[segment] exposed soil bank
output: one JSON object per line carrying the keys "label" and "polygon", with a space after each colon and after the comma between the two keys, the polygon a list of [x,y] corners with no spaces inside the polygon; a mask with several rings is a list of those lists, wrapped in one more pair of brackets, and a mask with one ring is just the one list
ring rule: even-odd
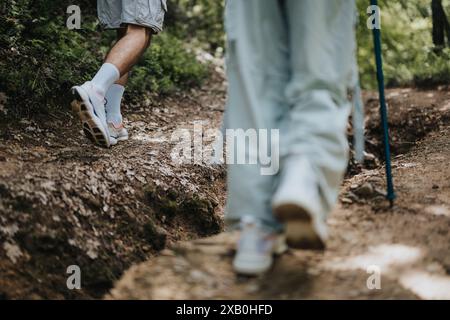
{"label": "exposed soil bank", "polygon": [[[72,298],[100,298],[131,264],[151,258],[170,243],[218,233],[222,230],[222,208],[224,196],[224,168],[201,165],[176,165],[171,159],[171,134],[178,129],[192,129],[194,121],[203,120],[205,129],[219,127],[223,111],[225,91],[222,77],[217,74],[202,88],[160,100],[147,101],[138,106],[126,105],[125,112],[132,139],[110,150],[93,147],[82,134],[78,121],[67,113],[55,115],[52,119],[37,119],[0,127],[0,297],[5,299],[26,298],[39,299]],[[82,290],[69,291],[66,285],[66,268],[71,265],[79,265],[82,271]]]}

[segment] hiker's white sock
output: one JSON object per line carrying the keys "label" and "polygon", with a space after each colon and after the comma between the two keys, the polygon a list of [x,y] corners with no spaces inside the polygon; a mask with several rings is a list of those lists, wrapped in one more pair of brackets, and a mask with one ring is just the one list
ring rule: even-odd
{"label": "hiker's white sock", "polygon": [[125,87],[121,85],[117,84],[113,84],[109,89],[106,94],[106,99],[107,103],[106,104],[107,122],[115,125],[119,125],[122,123],[121,106],[121,102],[125,91]]}
{"label": "hiker's white sock", "polygon": [[109,63],[104,63],[100,69],[92,80],[91,82],[102,95],[105,96],[110,87],[120,78],[120,73],[116,66]]}

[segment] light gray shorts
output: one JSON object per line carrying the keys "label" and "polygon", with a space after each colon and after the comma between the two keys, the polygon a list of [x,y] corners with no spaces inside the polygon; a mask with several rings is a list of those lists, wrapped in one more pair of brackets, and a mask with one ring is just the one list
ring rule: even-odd
{"label": "light gray shorts", "polygon": [[97,0],[98,14],[101,24],[108,29],[117,29],[123,27],[124,24],[131,24],[148,27],[152,29],[154,33],[158,33],[162,31],[165,13],[167,12],[167,0]]}

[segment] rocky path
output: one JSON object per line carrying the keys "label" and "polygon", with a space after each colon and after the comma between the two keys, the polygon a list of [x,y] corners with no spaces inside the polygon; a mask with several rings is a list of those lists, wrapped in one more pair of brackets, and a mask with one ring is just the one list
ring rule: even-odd
{"label": "rocky path", "polygon": [[[382,186],[383,168],[365,171],[347,180],[342,196],[343,201],[329,220],[331,235],[328,248],[324,254],[305,251],[291,251],[277,260],[274,269],[264,276],[252,279],[237,277],[230,268],[236,234],[225,234],[210,238],[182,243],[162,252],[161,256],[131,268],[116,285],[107,298],[114,299],[395,299],[450,299],[450,170],[449,166],[450,152],[450,127],[445,127],[441,131],[434,133],[406,154],[393,161],[399,200],[391,211],[377,191]],[[350,203],[350,198],[357,202],[367,202],[367,204]]]}
{"label": "rocky path", "polygon": [[[332,234],[328,250],[323,254],[308,252],[290,252],[279,259],[273,271],[265,277],[258,279],[236,278],[229,268],[233,235],[222,234],[215,238],[207,238],[223,231],[222,213],[225,196],[225,168],[192,163],[179,166],[170,159],[173,148],[172,135],[177,129],[192,129],[195,121],[202,121],[204,129],[218,128],[223,114],[226,86],[223,76],[219,71],[202,88],[164,98],[147,97],[136,104],[128,103],[125,112],[132,139],[110,150],[93,147],[81,134],[78,122],[66,112],[58,112],[15,123],[0,123],[0,299],[32,298],[36,299],[119,298],[431,298],[447,295],[450,265],[449,210],[449,148],[450,92],[445,86],[434,90],[393,89],[388,92],[393,139],[394,169],[399,196],[396,209],[389,211],[382,197],[384,181],[380,158],[380,134],[375,93],[366,93],[368,149],[370,153],[364,166],[351,163],[338,208],[329,221]],[[69,290],[66,285],[67,267],[78,265],[82,272],[82,290]],[[368,263],[381,269],[382,290],[368,290],[366,284]],[[432,288],[420,293],[417,288]]]}
{"label": "rocky path", "polygon": [[[128,103],[124,111],[131,139],[109,150],[95,147],[84,137],[77,119],[67,112],[56,113],[51,116],[28,120],[12,125],[6,124],[0,125],[0,298],[58,299],[63,298],[101,298],[131,264],[150,258],[171,243],[218,233],[222,230],[222,207],[224,196],[224,168],[192,163],[178,165],[170,158],[176,142],[171,139],[177,130],[192,130],[195,121],[201,121],[204,129],[219,127],[223,112],[225,89],[222,76],[216,73],[204,87],[164,98],[149,97],[135,105]],[[83,273],[82,290],[67,290],[67,268],[72,265],[78,265]]]}

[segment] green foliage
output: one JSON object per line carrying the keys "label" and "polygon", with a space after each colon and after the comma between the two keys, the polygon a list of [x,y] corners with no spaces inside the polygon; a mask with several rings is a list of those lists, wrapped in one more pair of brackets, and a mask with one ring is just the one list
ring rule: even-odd
{"label": "green foliage", "polygon": [[[382,0],[379,4],[381,8],[382,23],[381,27],[383,46],[384,63],[386,82],[388,86],[422,85],[433,85],[450,82],[449,63],[449,54],[445,51],[440,53],[434,52],[431,33],[432,28],[431,9],[431,0],[397,1]],[[369,1],[365,0],[357,0],[360,17],[357,36],[358,40],[358,56],[362,86],[368,88],[372,88],[376,85],[375,66],[373,48],[372,31],[367,28],[366,22],[368,16],[366,12]],[[450,9],[448,0],[443,3]]]}
{"label": "green foliage", "polygon": [[[65,10],[74,1],[24,0],[13,0],[0,4],[0,92],[4,92],[8,97],[8,110],[10,115],[30,115],[36,112],[46,111],[54,107],[65,108],[67,104],[66,98],[71,86],[81,83],[91,78],[99,67],[103,58],[115,37],[114,32],[100,32],[96,18],[95,1],[76,1],[82,10],[82,30],[69,30],[66,26],[67,15]],[[193,53],[188,50],[181,41],[169,34],[164,33],[154,38],[154,43],[134,72],[128,91],[131,96],[138,96],[149,90],[156,93],[166,93],[199,85],[207,75],[207,66],[200,64]]]}
{"label": "green foliage", "polygon": [[63,93],[67,92],[72,84],[86,79],[86,75],[93,72],[98,65],[100,57],[97,53],[90,51],[86,37],[95,29],[95,23],[91,21],[86,21],[84,30],[80,32],[69,31],[65,26],[65,1],[58,2],[39,0],[34,1],[26,0],[12,0],[2,4],[1,8],[0,23],[0,90],[6,93],[9,98],[9,112],[18,114],[31,113],[35,110],[45,110],[48,106],[58,104]]}
{"label": "green foliage", "polygon": [[446,48],[442,52],[438,53],[431,50],[423,53],[417,56],[414,63],[417,68],[414,73],[414,83],[421,87],[434,86],[441,84],[446,84],[450,83],[450,48]]}
{"label": "green foliage", "polygon": [[200,85],[202,81],[207,75],[207,70],[204,65],[197,62],[194,53],[183,48],[183,42],[169,33],[163,33],[156,38],[150,49],[144,56],[140,63],[133,69],[132,76],[130,80],[130,88],[138,92],[143,92],[148,91],[164,93],[170,93],[178,88],[187,89],[191,87]]}
{"label": "green foliage", "polygon": [[[400,0],[396,1],[380,0],[379,4],[382,10],[382,27],[384,62],[387,86],[424,85],[433,85],[450,82],[448,52],[436,53],[433,48],[431,33],[432,28],[431,11],[431,0]],[[224,46],[223,19],[224,1],[196,0],[170,0],[171,12],[168,23],[171,29],[182,38],[202,44],[204,48],[212,53],[221,53]],[[360,19],[357,31],[358,49],[358,58],[362,85],[366,88],[373,88],[376,84],[372,31],[367,28],[367,10],[370,0],[356,0],[358,6]],[[443,0],[443,4],[450,16],[450,0]]]}
{"label": "green foliage", "polygon": [[[9,0],[0,2],[0,92],[7,93],[10,113],[24,114],[66,104],[61,98],[65,96],[71,86],[91,78],[100,65],[103,58],[114,39],[114,33],[100,33],[96,16],[95,1],[87,0]],[[153,45],[133,72],[128,93],[137,98],[145,91],[166,94],[178,89],[183,89],[198,85],[207,76],[207,67],[199,63],[192,52],[198,49],[206,50],[219,57],[223,52],[225,38],[223,23],[224,0],[168,0],[169,10],[166,21],[166,32],[154,38]],[[433,48],[431,33],[431,0],[379,0],[382,11],[382,34],[386,81],[388,86],[419,85],[433,85],[450,82],[449,50],[438,51]],[[358,32],[358,56],[362,85],[368,89],[376,84],[373,53],[372,32],[366,27],[368,0],[357,0],[360,17]],[[66,9],[69,4],[81,5],[83,30],[71,31],[65,27]],[[443,4],[450,16],[450,0],[443,0]]]}
{"label": "green foliage", "polygon": [[189,39],[189,42],[213,53],[217,52],[219,54],[223,52],[225,37],[223,22],[225,0],[169,0],[169,10],[167,18],[167,25],[170,29],[171,33],[175,34],[182,39]]}

